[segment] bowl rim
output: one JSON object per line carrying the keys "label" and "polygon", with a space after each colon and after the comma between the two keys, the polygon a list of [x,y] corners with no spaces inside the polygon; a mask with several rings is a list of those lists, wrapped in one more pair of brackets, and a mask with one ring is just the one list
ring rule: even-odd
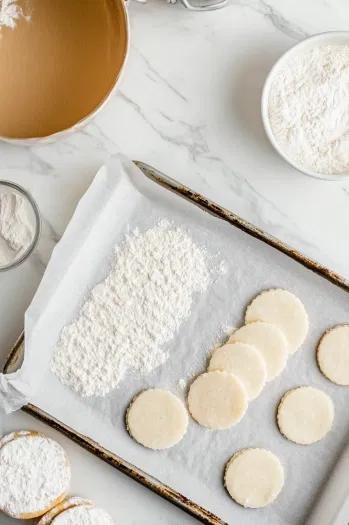
{"label": "bowl rim", "polygon": [[20,257],[12,262],[4,266],[0,266],[0,273],[14,268],[18,266],[28,259],[33,252],[37,246],[41,235],[42,223],[40,211],[36,201],[33,197],[30,192],[20,185],[11,181],[0,179],[0,186],[6,186],[15,190],[19,192],[29,203],[34,213],[35,219],[35,231],[32,242],[26,251],[24,251]]}
{"label": "bowl rim", "polygon": [[269,94],[274,77],[280,66],[284,62],[292,55],[299,51],[310,42],[323,41],[329,40],[333,37],[344,37],[348,38],[348,47],[349,45],[349,31],[329,31],[325,32],[321,32],[306,38],[295,44],[279,57],[270,70],[265,80],[262,92],[261,101],[261,114],[265,132],[271,144],[276,151],[285,161],[299,172],[316,179],[332,182],[338,182],[349,181],[349,172],[346,174],[339,174],[329,175],[318,173],[298,165],[290,159],[280,147],[277,142],[271,128],[269,117],[268,108]]}

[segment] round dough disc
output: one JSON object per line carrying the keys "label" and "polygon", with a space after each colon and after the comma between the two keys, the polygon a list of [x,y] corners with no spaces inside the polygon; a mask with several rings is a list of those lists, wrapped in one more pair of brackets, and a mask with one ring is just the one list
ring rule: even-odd
{"label": "round dough disc", "polygon": [[190,387],[188,397],[188,402],[189,410],[192,416],[200,425],[213,430],[218,430],[227,429],[239,422],[247,410],[248,403],[246,391],[241,381],[230,373],[223,371],[211,371],[201,375],[194,381]]}
{"label": "round dough disc", "polygon": [[254,449],[244,449],[237,453],[231,458],[226,467],[224,479],[226,488],[232,498],[241,505],[248,508],[259,508],[264,507],[276,499],[284,484],[284,475],[283,468],[279,460],[274,454],[267,450],[258,448]]}
{"label": "round dough disc", "polygon": [[238,342],[225,345],[216,349],[212,355],[209,366],[209,370],[224,370],[236,376],[243,384],[246,390],[247,394],[249,400],[253,400],[259,395],[266,383],[266,365],[262,355],[256,348],[250,345]]}
{"label": "round dough disc", "polygon": [[248,307],[246,312],[245,319],[246,324],[257,321],[263,321],[274,325],[281,329],[285,336],[288,344],[288,353],[293,354],[303,342],[308,331],[308,317],[305,308],[299,299],[294,295],[286,290],[280,289],[274,289],[263,292],[257,296]]}
{"label": "round dough disc", "polygon": [[306,387],[301,387],[291,390],[284,395],[279,405],[277,415],[277,420],[280,431],[286,438],[299,444],[312,444],[322,439],[328,432],[332,425],[334,417],[334,407],[332,401],[329,396],[320,390],[308,386]]}
{"label": "round dough disc", "polygon": [[265,322],[257,321],[246,325],[235,331],[228,340],[228,343],[239,341],[253,346],[260,351],[266,363],[267,375],[267,382],[278,376],[282,372],[286,365],[288,356],[288,346],[287,341],[283,333],[277,326]]}
{"label": "round dough disc", "polygon": [[349,385],[349,325],[342,325],[334,328],[326,333],[321,340],[317,352],[317,359],[320,370],[325,376],[333,382],[339,385]]}
{"label": "round dough disc", "polygon": [[126,420],[129,433],[137,442],[150,449],[159,450],[170,448],[181,440],[186,432],[188,424],[188,416],[186,408],[180,400],[169,391],[158,389],[149,389],[141,393],[132,401],[127,413]]}

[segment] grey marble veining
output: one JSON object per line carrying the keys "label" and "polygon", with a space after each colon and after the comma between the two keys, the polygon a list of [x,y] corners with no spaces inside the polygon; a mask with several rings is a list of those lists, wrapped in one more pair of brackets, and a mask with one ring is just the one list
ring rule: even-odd
{"label": "grey marble veining", "polygon": [[91,124],[65,141],[45,146],[21,147],[0,143],[0,177],[15,181],[28,189],[38,202],[43,218],[43,230],[40,244],[30,260],[16,270],[0,274],[0,358],[4,357],[9,347],[23,328],[23,314],[37,288],[51,254],[70,219],[77,203],[88,187],[94,175],[110,154],[120,151],[132,158],[149,163],[300,250],[349,278],[349,183],[329,183],[310,179],[294,170],[278,157],[268,142],[263,130],[260,114],[260,95],[266,75],[279,56],[298,41],[309,35],[328,30],[347,30],[349,26],[348,0],[235,0],[224,10],[202,14],[188,12],[180,4],[170,5],[162,0],[151,0],[145,5],[130,2],[131,45],[129,58],[118,93]]}
{"label": "grey marble veining", "polygon": [[0,285],[3,293],[17,295],[19,275],[28,275],[28,282],[23,284],[26,301],[14,300],[13,322],[9,321],[6,300],[0,302],[0,327],[6,307],[6,323],[2,326],[0,341],[6,347],[22,328],[20,319],[44,269],[78,202],[101,164],[114,152],[121,151],[133,158],[148,162],[299,249],[348,276],[349,244],[346,239],[349,222],[349,184],[331,184],[309,179],[291,168],[273,151],[264,134],[260,116],[260,95],[265,77],[275,60],[294,43],[310,34],[331,29],[347,29],[349,21],[349,10],[344,0],[311,1],[263,0],[234,0],[225,10],[202,14],[188,12],[179,4],[169,5],[160,0],[151,0],[145,5],[130,3],[131,41],[130,56],[119,91],[95,121],[65,141],[45,146],[20,147],[0,143],[0,177],[16,181],[29,189],[37,200],[43,215],[43,231],[40,245],[31,259],[19,269],[0,275]]}

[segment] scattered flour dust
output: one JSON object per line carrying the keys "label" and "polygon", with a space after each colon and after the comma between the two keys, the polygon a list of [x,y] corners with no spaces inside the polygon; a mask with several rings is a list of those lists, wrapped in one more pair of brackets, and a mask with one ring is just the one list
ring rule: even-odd
{"label": "scattered flour dust", "polygon": [[30,18],[29,16],[25,16],[22,8],[19,4],[18,0],[0,0],[0,31],[3,26],[9,27],[9,28],[13,29],[17,26],[17,22],[23,15],[28,21]]}
{"label": "scattered flour dust", "polygon": [[154,227],[141,234],[138,230],[126,236],[121,246],[115,248],[115,258],[109,274],[103,282],[95,286],[90,296],[83,305],[77,319],[63,329],[52,360],[51,369],[63,383],[69,386],[83,397],[98,395],[103,397],[117,386],[129,368],[145,375],[167,360],[169,354],[164,345],[171,341],[185,319],[189,316],[195,293],[205,292],[212,281],[209,269],[206,264],[207,252],[196,244],[186,232],[165,220],[160,220]]}
{"label": "scattered flour dust", "polygon": [[178,382],[178,386],[180,390],[184,390],[186,388],[187,382],[184,378],[180,378]]}

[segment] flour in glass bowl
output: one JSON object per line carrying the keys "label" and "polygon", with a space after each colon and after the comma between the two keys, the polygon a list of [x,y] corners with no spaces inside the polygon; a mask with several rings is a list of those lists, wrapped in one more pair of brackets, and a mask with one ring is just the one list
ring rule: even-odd
{"label": "flour in glass bowl", "polygon": [[27,202],[21,195],[14,192],[0,191],[0,267],[6,266],[12,263],[28,250],[33,241],[35,230],[32,221],[32,212]]}
{"label": "flour in glass bowl", "polygon": [[292,60],[276,74],[270,90],[268,106],[270,125],[276,141],[281,149],[300,169],[304,168],[320,174],[333,175],[349,171],[349,45],[326,45],[321,47],[317,47],[303,55]]}
{"label": "flour in glass bowl", "polygon": [[169,353],[164,345],[170,342],[182,324],[189,317],[195,294],[206,291],[212,279],[206,263],[207,252],[195,243],[184,229],[172,226],[167,220],[162,220],[142,234],[137,230],[126,236],[121,245],[115,248],[115,256],[109,273],[103,282],[95,286],[76,319],[62,330],[59,341],[54,351],[51,369],[63,383],[69,386],[83,397],[98,395],[105,396],[119,384],[127,370],[131,369],[141,374],[148,373],[167,360]]}

